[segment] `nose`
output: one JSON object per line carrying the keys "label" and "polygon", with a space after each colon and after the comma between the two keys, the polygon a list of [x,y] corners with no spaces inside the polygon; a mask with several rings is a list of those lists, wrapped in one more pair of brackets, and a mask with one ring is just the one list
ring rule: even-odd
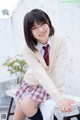
{"label": "nose", "polygon": [[38,28],[38,29],[41,33],[44,29],[44,27],[43,29],[40,25]]}

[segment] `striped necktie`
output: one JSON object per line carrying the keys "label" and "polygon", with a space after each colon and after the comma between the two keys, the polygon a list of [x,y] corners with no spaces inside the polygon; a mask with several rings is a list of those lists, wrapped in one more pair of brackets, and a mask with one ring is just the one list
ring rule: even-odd
{"label": "striped necktie", "polygon": [[45,61],[48,67],[49,63],[49,45],[46,46],[43,46],[44,54],[43,56]]}

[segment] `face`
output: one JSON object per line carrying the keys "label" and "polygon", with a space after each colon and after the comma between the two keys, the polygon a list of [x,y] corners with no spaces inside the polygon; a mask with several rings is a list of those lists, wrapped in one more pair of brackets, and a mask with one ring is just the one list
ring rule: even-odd
{"label": "face", "polygon": [[50,29],[47,23],[39,23],[41,24],[34,23],[36,24],[32,27],[32,31],[33,37],[37,39],[37,41],[38,41],[43,44],[46,44],[48,41],[50,30]]}

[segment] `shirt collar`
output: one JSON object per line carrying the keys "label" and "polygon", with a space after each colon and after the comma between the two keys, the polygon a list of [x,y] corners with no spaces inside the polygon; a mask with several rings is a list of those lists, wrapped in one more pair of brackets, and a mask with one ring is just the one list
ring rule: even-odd
{"label": "shirt collar", "polygon": [[37,44],[37,46],[36,46],[39,51],[41,51],[43,46],[46,46],[48,44],[50,47],[50,37],[48,41],[46,45],[45,43],[44,45],[39,42]]}

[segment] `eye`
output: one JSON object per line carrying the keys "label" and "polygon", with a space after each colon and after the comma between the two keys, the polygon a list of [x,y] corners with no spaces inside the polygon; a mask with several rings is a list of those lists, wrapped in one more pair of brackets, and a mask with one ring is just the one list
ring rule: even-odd
{"label": "eye", "polygon": [[33,25],[32,30],[37,29],[37,28],[38,27],[34,26]]}
{"label": "eye", "polygon": [[42,22],[41,25],[48,24],[46,22]]}

